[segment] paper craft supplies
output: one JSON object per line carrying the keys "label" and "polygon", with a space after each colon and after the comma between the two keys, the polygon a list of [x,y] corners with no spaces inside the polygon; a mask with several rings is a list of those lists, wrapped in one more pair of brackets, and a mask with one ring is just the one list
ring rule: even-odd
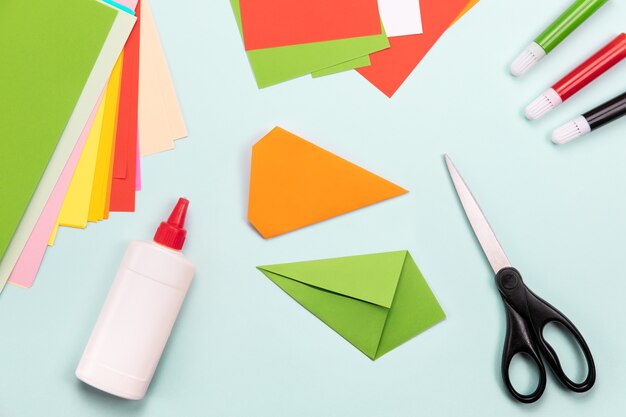
{"label": "paper craft supplies", "polygon": [[22,287],[32,287],[45,253],[51,234],[57,229],[58,214],[62,208],[66,194],[71,186],[72,175],[78,164],[93,124],[97,115],[97,111],[101,108],[102,100],[101,96],[78,140],[62,173],[54,188],[50,197],[46,203],[43,211],[29,237],[27,242],[10,274],[9,283]]}
{"label": "paper craft supplies", "polygon": [[138,5],[136,13],[138,20],[130,35],[124,48],[124,64],[122,69],[120,85],[120,96],[118,110],[118,121],[116,129],[116,142],[112,174],[110,211],[132,212],[135,210],[137,141],[138,141],[138,106],[140,35],[140,5]]}
{"label": "paper craft supplies", "polygon": [[92,222],[99,221],[108,218],[107,201],[109,197],[113,158],[114,158],[115,137],[117,129],[117,111],[118,107],[121,82],[121,75],[123,63],[123,52],[119,58],[111,74],[107,87],[105,95],[105,106],[96,166],[96,174],[95,174],[88,218]]}
{"label": "paper craft supplies", "polygon": [[[0,256],[2,256],[57,144],[69,119],[115,19],[115,12],[95,2],[68,1],[60,10],[55,4],[47,2],[25,2],[14,0],[3,3],[3,11],[0,17],[0,47],[4,57],[0,72],[0,79],[13,81],[1,83],[0,102],[3,118],[2,126],[4,139],[0,143],[0,152],[3,156],[3,162],[0,166],[0,176],[2,196],[0,231]],[[57,20],[56,25],[44,24],[51,14]],[[77,24],[83,19],[94,26],[89,28]],[[28,50],[32,59],[23,59],[23,50]],[[58,100],[57,93],[63,91],[63,100]],[[40,43],[41,38],[47,38],[47,43]]]}
{"label": "paper craft supplies", "polygon": [[408,251],[394,252],[264,266],[257,268],[296,301],[343,337],[373,361],[446,318],[445,314]]}
{"label": "paper craft supplies", "polygon": [[[27,288],[33,284],[47,246],[54,243],[59,226],[85,228],[88,221],[98,221],[107,218],[110,211],[134,211],[135,192],[140,188],[138,124],[140,61],[140,24],[135,25],[129,38],[128,33],[133,25],[135,10],[139,19],[141,4],[136,0],[125,0],[120,2],[104,1],[112,7],[99,5],[113,14],[114,19],[94,68],[67,125],[53,153],[39,185],[0,266],[0,275],[10,272],[10,282]],[[172,144],[184,127],[169,74],[166,78],[161,75],[151,79],[150,87],[157,92],[157,116],[149,110],[143,113],[161,120],[160,129]],[[167,72],[167,65],[156,34],[156,28],[150,14],[146,20],[150,20],[151,34],[147,37],[147,52],[161,56],[150,62],[144,72],[163,74],[163,67]],[[103,89],[71,150],[71,132],[76,132],[78,116],[83,114],[87,98],[92,99],[96,82],[101,83]],[[50,183],[56,178],[56,182],[50,191]],[[108,63],[108,70],[98,63]],[[45,23],[57,25],[53,19]],[[71,50],[71,42],[67,42],[67,48]],[[34,49],[34,55],[42,52]],[[28,235],[30,226],[33,231]],[[125,50],[120,53],[123,44]],[[23,53],[18,59],[24,59]],[[64,99],[62,94],[57,99]]]}
{"label": "paper craft supplies", "polygon": [[[0,18],[0,47],[8,64],[1,66],[0,79],[12,79],[10,83],[2,83],[0,111],[8,119],[3,125],[5,138],[0,146],[3,162],[0,174],[1,192],[4,202],[0,210],[3,221],[0,227],[0,253],[3,257],[0,263],[0,286],[6,282],[41,213],[95,105],[113,65],[134,23],[135,18],[98,2],[70,0],[61,3],[40,1],[26,2],[12,0],[3,2],[3,12]],[[24,55],[23,50],[28,50],[30,54]]]}
{"label": "paper craft supplies", "polygon": [[105,105],[104,100],[99,105],[87,137],[86,142],[75,170],[62,207],[57,220],[58,225],[83,228],[87,226],[91,194],[95,175],[96,159],[98,155]]}
{"label": "paper craft supplies", "polygon": [[[389,43],[385,33],[375,35],[304,44],[247,51],[248,56],[258,87],[262,88],[302,76],[358,58],[389,47]],[[243,36],[239,0],[230,0],[240,32]]]}
{"label": "paper craft supplies", "polygon": [[292,231],[408,192],[404,189],[293,134],[277,126],[253,146],[252,155],[248,219],[264,238],[268,238]]}
{"label": "paper craft supplies", "polygon": [[609,0],[576,0],[531,43],[516,59],[511,66],[511,73],[515,76],[520,76],[524,74],[528,71],[556,47],[575,30],[605,4]]}
{"label": "paper craft supplies", "polygon": [[423,25],[423,34],[390,38],[390,48],[370,55],[371,65],[367,67],[356,69],[360,74],[388,97],[392,97],[446,30],[451,25],[463,14],[467,11],[466,6],[476,4],[477,0],[451,0],[443,2],[439,0],[420,0]]}
{"label": "paper craft supplies", "polygon": [[142,0],[141,5],[139,78],[138,105],[138,131],[141,157],[164,151],[174,149],[174,141],[187,136],[187,129],[182,114],[165,55],[161,43],[150,5],[147,0]]}
{"label": "paper craft supplies", "polygon": [[[231,0],[231,4],[258,87],[263,88],[308,74],[315,78],[355,69],[381,91],[390,97],[394,94],[448,27],[452,25],[479,0],[452,0],[444,2],[433,0],[360,0],[301,2],[281,0]],[[374,18],[382,23],[381,31],[373,31]]]}
{"label": "paper craft supplies", "polygon": [[318,0],[314,1],[270,0],[240,0],[241,17],[246,50],[262,49],[350,38],[380,34],[381,32],[377,0]]}

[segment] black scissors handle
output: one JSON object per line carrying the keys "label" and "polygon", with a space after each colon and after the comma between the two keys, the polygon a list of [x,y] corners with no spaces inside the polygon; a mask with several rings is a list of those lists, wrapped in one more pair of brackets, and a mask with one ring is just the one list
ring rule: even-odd
{"label": "black scissors handle", "polygon": [[[503,379],[507,388],[516,399],[525,403],[532,403],[540,398],[546,386],[546,372],[540,354],[545,358],[553,372],[565,387],[574,392],[585,392],[593,387],[596,377],[596,372],[593,358],[590,349],[580,333],[569,319],[555,308],[528,289],[524,283],[520,274],[515,268],[507,267],[499,271],[496,276],[496,282],[504,303],[507,316],[507,329],[503,351],[502,370]],[[584,381],[578,383],[573,381],[567,376],[562,367],[556,352],[543,336],[544,327],[550,323],[559,323],[569,331],[577,342],[584,355],[587,365],[587,375]],[[539,370],[539,381],[535,391],[530,394],[521,394],[514,389],[509,377],[509,366],[514,356],[519,353],[528,355],[536,364]]]}

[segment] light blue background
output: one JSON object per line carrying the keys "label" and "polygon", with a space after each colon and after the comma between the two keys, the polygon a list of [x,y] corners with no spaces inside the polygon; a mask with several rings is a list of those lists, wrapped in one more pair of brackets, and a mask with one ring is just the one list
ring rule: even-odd
{"label": "light blue background", "polygon": [[[483,1],[443,37],[391,101],[354,72],[313,80],[307,77],[260,91],[256,88],[228,1],[151,1],[189,128],[189,138],[178,142],[175,151],[142,159],[143,186],[135,214],[113,214],[109,221],[89,226],[87,231],[63,229],[54,248],[49,251],[35,286],[30,291],[9,286],[0,297],[0,417],[60,416],[269,416],[327,417],[560,415],[564,416],[617,415],[626,408],[625,268],[626,232],[626,119],[606,127],[585,139],[559,148],[551,144],[547,135],[555,127],[626,89],[624,63],[554,112],[533,124],[522,118],[523,107],[568,70],[625,28],[626,2],[611,1],[528,75],[518,80],[508,74],[508,64],[545,25],[569,4],[568,0]],[[181,194],[191,199],[186,253],[199,270],[147,397],[141,403],[121,400],[89,388],[74,377],[75,368],[129,239],[150,239],[155,228]],[[256,265],[396,250],[409,249],[448,314],[449,319],[373,363],[254,270]],[[528,285],[568,315],[583,333],[595,355],[598,372],[597,386],[587,395],[574,395],[562,389],[551,375],[542,401],[531,406],[514,403],[503,390],[499,370],[505,317],[491,271],[467,223],[448,178],[441,155],[450,153],[483,207],[512,262],[522,271]],[[410,190],[410,194],[265,242],[246,222],[250,146],[275,125],[280,125]]]}

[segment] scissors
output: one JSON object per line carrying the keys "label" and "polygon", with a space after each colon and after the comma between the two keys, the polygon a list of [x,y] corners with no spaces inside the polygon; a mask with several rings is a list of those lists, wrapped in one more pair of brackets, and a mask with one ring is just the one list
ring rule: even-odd
{"label": "scissors", "polygon": [[[546,384],[546,372],[540,353],[545,359],[555,375],[567,389],[578,393],[588,391],[595,384],[596,372],[593,358],[587,344],[581,334],[569,319],[555,308],[532,292],[524,283],[520,274],[510,263],[476,200],[448,155],[445,155],[445,161],[451,178],[463,208],[478,240],[495,274],[495,281],[503,301],[507,317],[507,327],[503,352],[501,370],[504,384],[515,399],[524,403],[536,402],[543,394]],[[587,365],[587,375],[584,381],[578,383],[573,381],[565,374],[556,352],[543,336],[543,330],[548,323],[558,323],[570,332],[583,352]],[[524,354],[530,357],[539,368],[539,380],[536,389],[531,394],[521,394],[512,386],[509,375],[509,365],[516,354]]]}

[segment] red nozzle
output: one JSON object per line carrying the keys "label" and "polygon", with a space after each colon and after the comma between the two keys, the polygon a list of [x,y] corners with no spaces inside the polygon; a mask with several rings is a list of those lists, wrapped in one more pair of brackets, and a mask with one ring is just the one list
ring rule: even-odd
{"label": "red nozzle", "polygon": [[186,233],[184,227],[189,201],[184,198],[179,198],[178,202],[168,218],[167,222],[162,222],[156,232],[153,240],[158,243],[173,249],[178,250],[182,249],[185,241]]}

